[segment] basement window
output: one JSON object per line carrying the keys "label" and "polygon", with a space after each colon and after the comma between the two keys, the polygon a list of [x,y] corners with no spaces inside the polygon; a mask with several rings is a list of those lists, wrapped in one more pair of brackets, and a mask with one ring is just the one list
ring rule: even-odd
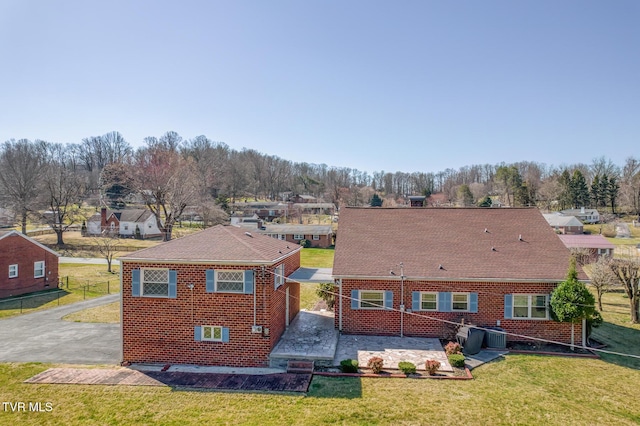
{"label": "basement window", "polygon": [[222,342],[222,327],[218,326],[202,326],[201,330],[202,332],[202,341],[215,341]]}

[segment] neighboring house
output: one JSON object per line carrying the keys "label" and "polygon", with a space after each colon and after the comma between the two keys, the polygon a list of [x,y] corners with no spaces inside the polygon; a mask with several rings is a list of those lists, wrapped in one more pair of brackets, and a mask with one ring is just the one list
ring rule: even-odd
{"label": "neighboring house", "polygon": [[334,215],[336,211],[336,207],[334,203],[315,203],[310,202],[306,203],[296,203],[292,205],[293,209],[297,210],[301,214],[326,215]]}
{"label": "neighboring house", "polygon": [[58,254],[40,243],[14,230],[0,232],[0,298],[12,296],[54,288],[58,287]]}
{"label": "neighboring house", "polygon": [[288,204],[276,202],[238,202],[233,204],[234,213],[242,211],[245,216],[249,216],[255,214],[262,220],[269,222],[281,217],[286,217],[288,209]]}
{"label": "neighboring house", "polygon": [[426,201],[426,196],[408,196],[409,202],[410,207],[425,207]]}
{"label": "neighboring house", "polygon": [[[342,332],[352,334],[397,335],[450,338],[455,331],[448,321],[456,323],[464,322],[479,326],[501,326],[506,332],[569,343],[571,339],[571,325],[551,320],[549,309],[550,296],[557,284],[565,279],[569,265],[570,254],[537,209],[440,208],[436,209],[408,208],[346,208],[341,210],[340,236],[337,240],[333,272],[339,296],[336,306],[335,324]],[[580,341],[581,326],[577,324],[575,333],[576,340]],[[586,279],[584,272],[579,268],[579,279]],[[508,336],[507,340],[522,340],[516,336]]]}
{"label": "neighboring house", "polygon": [[558,235],[566,247],[570,249],[575,248],[588,250],[590,254],[591,260],[596,261],[599,256],[608,256],[613,257],[615,246],[611,243],[602,235]]}
{"label": "neighboring house", "polygon": [[0,208],[0,228],[12,227],[15,221],[14,220],[14,215],[9,210],[2,208]]}
{"label": "neighboring house", "polygon": [[548,223],[557,233],[566,234],[583,234],[584,230],[583,225],[575,216],[568,216],[558,213],[553,213],[549,214],[543,214],[543,216]]}
{"label": "neighboring house", "polygon": [[268,356],[289,323],[299,311],[300,288],[298,282],[288,282],[286,277],[299,268],[301,247],[231,226],[220,225],[121,257],[123,362],[140,363],[167,363],[253,367],[265,367],[269,365]]}
{"label": "neighboring house", "polygon": [[298,244],[303,240],[307,240],[311,243],[311,247],[327,248],[333,244],[333,231],[331,225],[314,225],[276,224],[266,224],[262,229],[257,231],[258,232],[283,241]]}
{"label": "neighboring house", "polygon": [[136,233],[136,228],[140,229],[140,234],[143,239],[157,237],[161,236],[162,234],[157,225],[155,216],[148,209],[136,209],[112,210],[102,207],[101,212],[93,215],[87,222],[87,236],[97,236],[107,234],[125,238],[130,237],[135,237]]}
{"label": "neighboring house", "polygon": [[249,216],[245,216],[242,214],[237,214],[237,213],[230,216],[230,224],[234,226],[249,228],[254,229],[258,229],[262,227],[263,222],[255,213]]}
{"label": "neighboring house", "polygon": [[591,224],[600,222],[600,215],[598,211],[594,209],[586,209],[583,207],[579,209],[571,209],[563,210],[559,212],[566,216],[574,216],[583,223]]}
{"label": "neighboring house", "polygon": [[290,202],[295,204],[298,203],[318,203],[318,199],[316,197],[309,195],[305,195],[295,194],[297,195],[290,196],[288,200]]}

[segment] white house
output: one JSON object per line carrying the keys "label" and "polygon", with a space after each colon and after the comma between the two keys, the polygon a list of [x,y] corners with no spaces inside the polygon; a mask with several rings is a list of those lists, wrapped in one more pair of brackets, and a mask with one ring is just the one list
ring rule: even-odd
{"label": "white house", "polygon": [[131,237],[135,237],[137,227],[140,231],[140,235],[143,239],[161,236],[162,234],[157,225],[155,217],[148,209],[141,209],[111,210],[106,208],[102,208],[100,213],[94,214],[87,222],[87,236],[94,236],[102,235],[105,231],[113,235],[117,235],[124,238]]}
{"label": "white house", "polygon": [[563,210],[559,212],[566,216],[573,216],[580,220],[582,223],[586,223],[591,224],[600,222],[600,217],[599,212],[595,209],[586,209],[583,207],[579,209],[571,209]]}

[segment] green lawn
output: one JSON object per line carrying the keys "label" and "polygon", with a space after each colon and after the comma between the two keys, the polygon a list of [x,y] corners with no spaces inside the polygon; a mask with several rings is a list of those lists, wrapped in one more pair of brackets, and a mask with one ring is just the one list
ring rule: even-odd
{"label": "green lawn", "polygon": [[314,268],[333,268],[334,253],[335,253],[334,249],[310,248],[304,248],[301,253],[301,267]]}
{"label": "green lawn", "polygon": [[[108,273],[105,265],[65,264],[59,264],[59,274],[63,282],[62,291],[39,292],[36,297],[5,299],[0,302],[0,319],[20,314],[21,302],[23,312],[46,309],[76,302],[105,295],[109,293],[118,293],[120,289],[119,275],[115,273]],[[115,267],[112,271],[117,272],[119,267]]]}

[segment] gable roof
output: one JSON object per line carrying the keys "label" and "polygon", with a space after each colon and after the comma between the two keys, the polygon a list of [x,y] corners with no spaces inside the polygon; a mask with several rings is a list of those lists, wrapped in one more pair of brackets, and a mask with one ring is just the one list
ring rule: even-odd
{"label": "gable roof", "polygon": [[579,227],[584,225],[574,216],[566,216],[561,214],[555,213],[550,214],[543,214],[543,216],[550,226],[555,227],[569,227],[567,226],[575,227]]}
{"label": "gable roof", "polygon": [[[344,208],[341,212],[333,271],[334,277],[390,278],[390,269],[399,275],[399,264],[403,262],[405,277],[444,281],[451,280],[559,282],[565,279],[568,268],[570,253],[537,209],[439,208],[426,209],[412,208]],[[579,270],[579,278],[586,279],[585,273]]]}
{"label": "gable roof", "polygon": [[257,264],[271,264],[302,249],[300,246],[255,233],[248,232],[244,229],[232,226],[218,225],[196,233],[132,253],[122,256],[120,261],[153,261],[191,263]]}
{"label": "gable roof", "polygon": [[319,225],[273,224],[264,224],[264,230],[260,230],[261,233],[276,234],[291,234],[314,235],[327,235],[333,233],[331,225]]}
{"label": "gable roof", "polygon": [[601,235],[557,235],[567,248],[594,248],[613,249],[616,247],[603,236]]}
{"label": "gable roof", "polygon": [[33,239],[15,230],[7,230],[5,231],[0,231],[0,241],[10,236],[18,236],[43,249],[58,257],[61,255],[44,245]]}
{"label": "gable roof", "polygon": [[[123,222],[127,222],[142,223],[146,221],[152,214],[148,209],[135,209],[115,210],[107,209],[106,214],[108,220],[111,216],[115,216],[118,221]],[[90,217],[87,221],[90,222],[101,222],[101,213],[97,212]]]}

